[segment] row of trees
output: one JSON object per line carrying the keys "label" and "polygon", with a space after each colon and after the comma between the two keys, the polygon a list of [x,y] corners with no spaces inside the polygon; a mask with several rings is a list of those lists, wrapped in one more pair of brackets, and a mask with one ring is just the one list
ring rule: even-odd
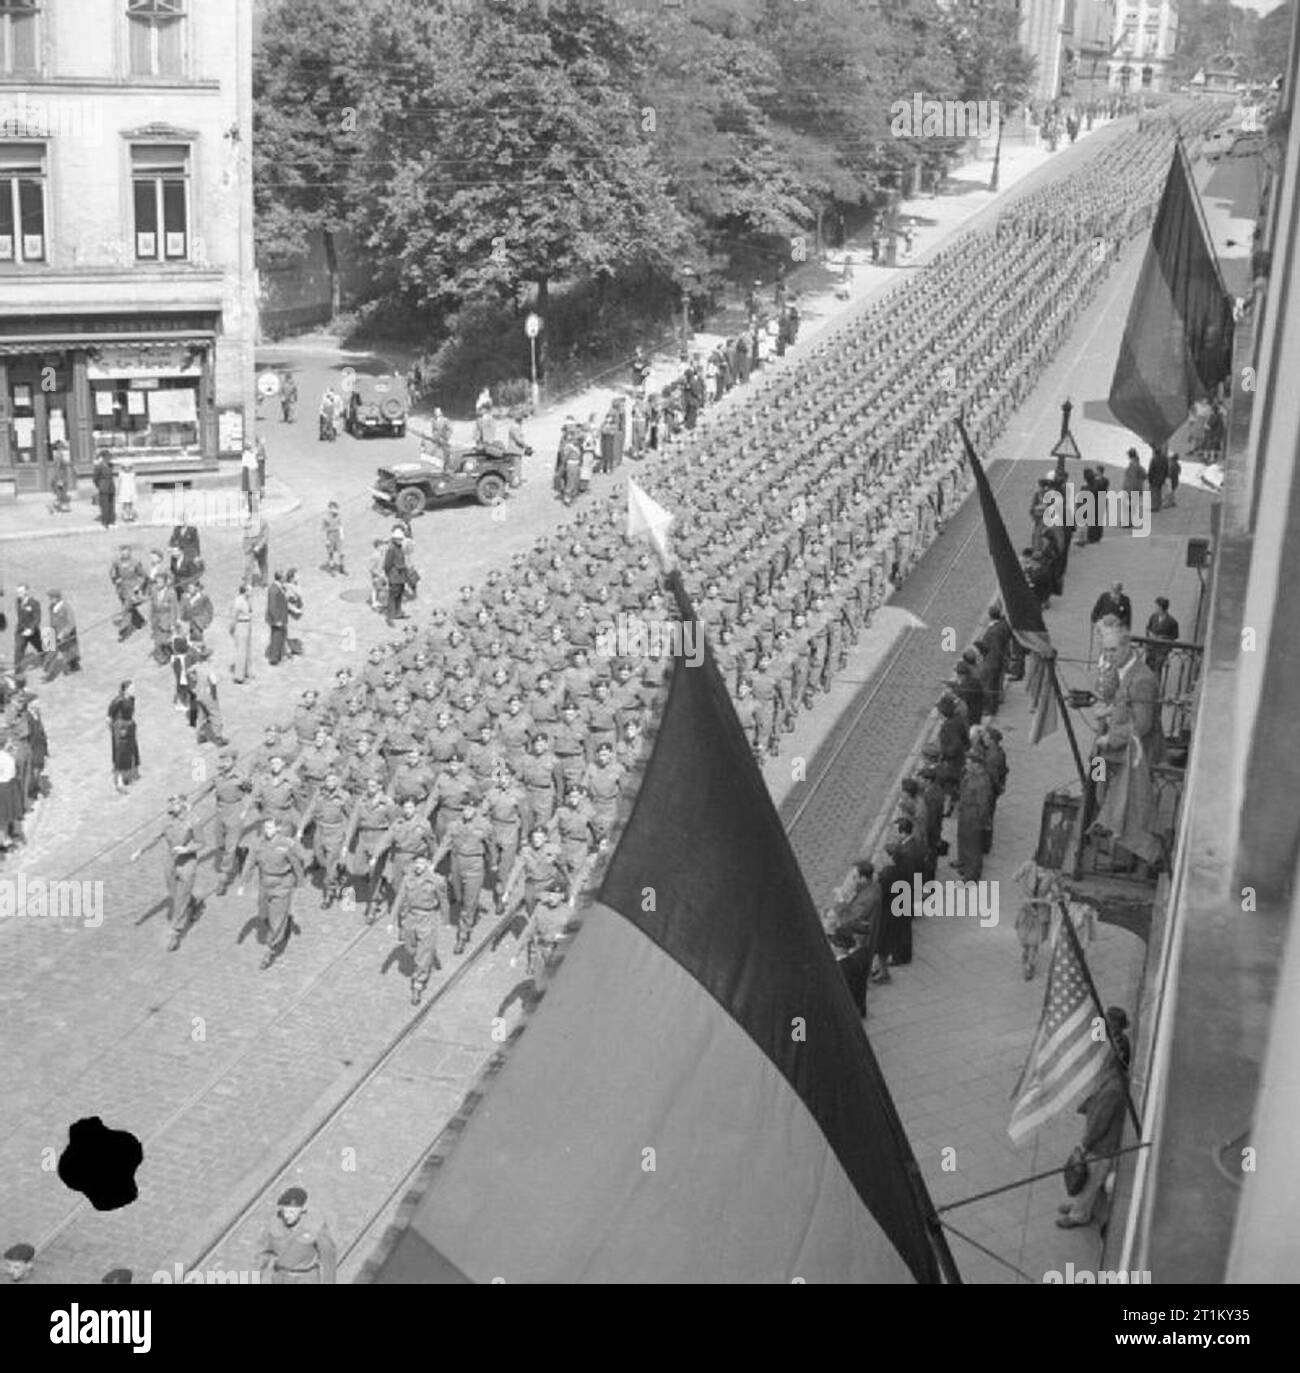
{"label": "row of trees", "polygon": [[827,210],[879,200],[919,163],[935,165],[952,151],[946,143],[892,138],[890,105],[913,96],[1000,100],[1004,108],[1024,97],[1033,69],[1016,42],[1018,19],[1011,4],[926,0],[652,0],[274,0],[262,19],[255,61],[255,187],[259,260],[271,267],[294,259],[320,233],[331,255],[342,233],[359,238],[376,267],[373,290],[437,321],[484,297],[544,308],[553,283],[582,279],[602,286],[630,273],[671,283],[725,256],[740,242],[788,240],[794,257],[818,236]]}

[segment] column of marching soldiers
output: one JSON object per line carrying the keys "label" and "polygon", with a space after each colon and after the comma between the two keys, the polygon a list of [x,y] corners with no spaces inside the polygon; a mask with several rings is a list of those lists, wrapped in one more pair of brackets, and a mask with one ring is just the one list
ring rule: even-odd
{"label": "column of marching soldiers", "polygon": [[[194,916],[200,849],[192,806],[211,797],[218,896],[256,877],[265,969],[283,953],[294,930],[292,896],[314,869],[326,909],[337,903],[373,923],[385,905],[412,957],[411,1001],[418,1003],[438,959],[439,928],[455,926],[454,957],[463,954],[479,918],[488,914],[525,944],[529,970],[544,969],[579,891],[609,843],[642,756],[669,665],[667,636],[649,636],[639,657],[618,656],[618,617],[663,624],[674,618],[651,560],[622,532],[624,497],[612,490],[604,502],[593,494],[564,526],[426,620],[321,691],[307,690],[292,718],[245,760],[223,747],[216,777],[192,798],[172,797],[165,829],[169,948],[176,948]],[[776,754],[796,715],[829,687],[873,612],[902,581],[955,512],[970,483],[951,422],[961,408],[976,446],[985,450],[1046,366],[1113,263],[1119,245],[1150,223],[1176,132],[1196,132],[1212,112],[1193,110],[1124,134],[1073,176],[1014,201],[991,230],[971,231],[903,285],[750,387],[744,411],[726,400],[641,462],[638,480],[677,516],[673,534],[681,568],[756,755]],[[980,676],[980,653],[970,650],[965,670]]]}

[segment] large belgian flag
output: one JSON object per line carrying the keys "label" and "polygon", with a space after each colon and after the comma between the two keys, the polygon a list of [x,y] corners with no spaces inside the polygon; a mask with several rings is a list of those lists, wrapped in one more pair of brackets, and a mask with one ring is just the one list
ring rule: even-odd
{"label": "large belgian flag", "polygon": [[1224,285],[1205,229],[1185,153],[1178,142],[1130,309],[1110,391],[1109,407],[1118,420],[1152,446],[1163,444],[1185,421],[1195,401],[1209,396],[1230,371],[1233,330],[1233,305]]}
{"label": "large belgian flag", "polygon": [[[499,1073],[401,1230],[389,1235],[375,1269],[378,1282],[738,1283],[954,1281],[956,1273],[881,1074],[711,653],[698,667],[677,658],[650,758],[622,835],[561,967]],[[691,611],[675,573],[669,580],[687,616]]]}

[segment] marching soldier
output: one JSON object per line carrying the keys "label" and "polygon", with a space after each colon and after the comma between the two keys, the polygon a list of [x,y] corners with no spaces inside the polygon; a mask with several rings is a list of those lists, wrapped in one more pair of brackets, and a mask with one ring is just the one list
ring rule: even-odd
{"label": "marching soldier", "polygon": [[219,879],[216,895],[225,895],[239,867],[239,847],[244,828],[250,782],[238,769],[236,749],[227,745],[218,753],[218,771],[210,786],[214,797],[215,809],[213,831],[214,863]]}
{"label": "marching soldier", "polygon": [[194,884],[197,868],[198,848],[186,798],[175,793],[167,801],[168,820],[156,838],[132,852],[131,861],[135,862],[143,852],[159,843],[165,843],[164,872],[167,887],[169,938],[166,946],[168,951],[175,951],[191,922]]}
{"label": "marching soldier", "polygon": [[464,772],[462,754],[454,752],[436,778],[428,803],[428,813],[434,821],[436,835],[440,844],[446,837],[457,815],[467,803],[472,804],[474,799],[474,786],[471,778]]}
{"label": "marching soldier", "polygon": [[483,802],[492,835],[493,849],[491,865],[499,887],[513,867],[520,849],[525,805],[523,788],[511,763],[503,760],[497,767],[492,784],[486,793]]}
{"label": "marching soldier", "polygon": [[262,1281],[278,1285],[317,1284],[333,1284],[336,1279],[337,1253],[335,1243],[326,1224],[322,1222],[314,1227],[304,1221],[308,1195],[301,1187],[290,1187],[280,1197],[277,1204],[277,1218],[263,1234],[257,1257]]}
{"label": "marching soldier", "polygon": [[345,851],[354,800],[343,788],[337,772],[330,770],[308,804],[297,836],[300,842],[310,827],[312,831],[312,858],[321,875],[323,894],[323,908],[327,909],[340,897],[345,877]]}
{"label": "marching soldier", "polygon": [[[365,877],[368,881],[371,904],[376,891],[384,839],[397,814],[394,804],[383,791],[379,779],[373,776],[366,782],[364,792],[355,804],[347,829],[343,848],[345,855],[351,856],[351,875],[356,879]],[[368,913],[366,917],[367,923],[373,923],[373,915]]]}
{"label": "marching soldier", "polygon": [[529,754],[524,763],[521,775],[525,790],[526,818],[529,827],[540,825],[544,828],[549,824],[556,807],[561,783],[559,763],[550,749],[550,736],[544,730],[533,737]]}
{"label": "marching soldier", "polygon": [[599,843],[607,840],[617,821],[619,803],[626,781],[626,768],[614,757],[614,745],[603,739],[596,747],[596,757],[584,775],[583,784],[590,798],[594,836]]}
{"label": "marching soldier", "polygon": [[433,831],[426,816],[420,810],[414,798],[408,797],[401,803],[401,811],[384,836],[376,853],[376,861],[386,853],[389,857],[384,879],[394,899],[414,860],[427,856],[434,843]]}
{"label": "marching soldier", "polygon": [[250,871],[258,874],[258,915],[261,939],[268,947],[260,965],[261,970],[267,970],[284,951],[294,927],[292,916],[292,901],[294,892],[304,879],[304,867],[300,850],[292,831],[273,816],[269,815],[263,820],[260,839],[254,843],[246,857],[238,893],[242,896]]}
{"label": "marching soldier", "polygon": [[521,903],[525,916],[518,933],[518,941],[524,944],[527,970],[539,989],[552,955],[567,927],[569,914],[564,904],[569,892],[569,883],[560,846],[549,839],[545,828],[539,825],[532,828],[528,844],[523,850],[505,886],[503,909],[508,912]]}
{"label": "marching soldier", "polygon": [[401,806],[409,799],[419,807],[423,806],[430,798],[436,779],[434,771],[424,763],[419,747],[411,747],[394,770],[389,790],[395,802]]}
{"label": "marching soldier", "polygon": [[414,855],[395,896],[393,910],[400,936],[413,961],[410,997],[412,1005],[418,1005],[433,969],[441,970],[442,966],[437,953],[438,928],[448,916],[448,889],[446,880],[437,872],[424,854]]}
{"label": "marching soldier", "polygon": [[252,800],[263,819],[274,819],[284,830],[293,831],[298,825],[301,805],[296,778],[287,770],[285,760],[276,754],[271,758],[266,772],[253,780]]}
{"label": "marching soldier", "polygon": [[433,859],[435,867],[445,853],[451,854],[450,886],[456,905],[457,936],[454,952],[457,956],[465,951],[471,932],[478,919],[479,897],[485,886],[488,866],[492,856],[493,842],[491,829],[472,800],[467,799],[462,805],[459,819],[451,823]]}

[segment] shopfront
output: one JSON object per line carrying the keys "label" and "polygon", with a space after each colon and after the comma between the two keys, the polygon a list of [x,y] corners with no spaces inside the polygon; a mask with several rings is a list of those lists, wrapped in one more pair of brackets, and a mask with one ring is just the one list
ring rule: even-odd
{"label": "shopfront", "polygon": [[78,476],[87,476],[101,448],[116,459],[131,458],[142,477],[153,467],[173,475],[215,466],[218,450],[218,421],[213,397],[216,320],[211,317],[181,319],[164,315],[154,319],[62,321],[0,320],[0,494],[50,490],[53,446],[64,439]]}

